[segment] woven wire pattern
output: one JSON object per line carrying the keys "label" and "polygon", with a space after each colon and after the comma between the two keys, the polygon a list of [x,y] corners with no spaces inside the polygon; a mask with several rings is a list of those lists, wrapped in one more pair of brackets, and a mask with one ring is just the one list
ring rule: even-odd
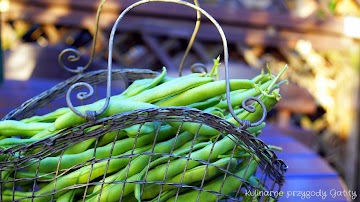
{"label": "woven wire pattern", "polygon": [[[136,110],[128,113],[118,114],[92,122],[88,122],[79,126],[67,129],[55,135],[33,144],[21,147],[8,149],[0,151],[0,156],[7,159],[0,165],[0,171],[3,175],[6,173],[11,173],[12,178],[5,179],[1,179],[0,183],[2,190],[19,190],[18,185],[29,183],[33,186],[29,189],[31,193],[27,198],[36,198],[40,196],[49,195],[52,201],[56,193],[61,193],[65,190],[80,189],[88,189],[92,186],[104,184],[101,180],[115,171],[107,173],[107,171],[95,178],[101,181],[91,180],[77,184],[65,187],[59,190],[54,190],[38,195],[37,194],[39,184],[43,183],[46,176],[53,175],[48,181],[55,181],[65,175],[80,169],[84,166],[89,167],[88,173],[92,173],[92,167],[100,163],[105,162],[108,168],[111,160],[118,159],[128,159],[127,165],[131,164],[134,158],[140,156],[147,155],[151,158],[155,157],[164,156],[171,157],[166,163],[170,164],[175,159],[185,159],[198,162],[203,165],[212,165],[210,159],[201,160],[197,159],[189,158],[191,151],[186,155],[173,155],[173,150],[167,153],[158,153],[150,151],[136,152],[137,141],[140,137],[139,131],[134,138],[134,144],[131,150],[133,152],[111,156],[111,151],[109,157],[99,158],[95,156],[97,148],[96,145],[104,135],[112,131],[118,131],[140,123],[141,126],[146,123],[160,123],[159,127],[167,123],[174,122],[180,123],[179,127],[175,129],[175,138],[181,134],[183,123],[197,123],[199,128],[207,125],[219,131],[219,134],[231,134],[232,140],[246,148],[249,153],[251,159],[258,158],[259,167],[258,172],[263,186],[267,186],[267,190],[279,190],[284,182],[284,173],[286,170],[286,166],[283,161],[277,159],[277,156],[267,147],[265,143],[250,134],[246,131],[240,130],[234,125],[216,116],[194,109],[183,107],[167,107],[165,108],[156,108]],[[67,148],[90,139],[95,139],[95,146],[93,150],[93,156],[89,159],[65,169],[55,169],[49,174],[43,174],[38,170],[41,160],[49,158],[54,154],[60,154],[60,160],[64,155],[63,153]],[[206,190],[200,185],[173,183],[166,182],[165,180],[153,181],[137,180],[133,181],[125,178],[123,180],[111,182],[113,184],[135,183],[136,184],[147,184],[172,185],[179,188],[179,194],[181,189],[186,188],[197,190],[200,192],[210,192],[222,198],[226,198],[238,201],[242,201],[240,189],[231,194],[224,194],[217,192]],[[16,179],[16,173],[29,169],[36,173],[33,177],[22,178]],[[112,152],[115,148],[115,143],[119,137],[119,132],[117,132],[110,144]],[[157,128],[154,138],[154,142],[151,148],[155,147],[157,139],[162,139],[159,135],[159,128]],[[226,175],[239,177],[235,175],[232,171],[219,167]],[[96,129],[88,131],[89,129],[98,126]],[[195,134],[194,141],[198,135]],[[239,179],[246,183],[246,180]],[[187,170],[186,167],[181,169]]]}
{"label": "woven wire pattern", "polygon": [[[72,190],[77,190],[77,200],[88,201],[92,187],[101,187],[98,196],[106,196],[106,193],[102,193],[103,187],[111,185],[119,185],[123,187],[117,191],[121,194],[113,201],[129,201],[133,200],[124,188],[126,184],[141,185],[140,194],[146,193],[146,186],[161,186],[153,200],[163,201],[169,190],[162,190],[171,185],[176,197],[181,195],[183,191],[188,189],[198,191],[198,197],[203,193],[211,193],[220,200],[240,201],[249,200],[244,194],[248,191],[255,192],[265,187],[267,191],[280,191],[284,181],[284,174],[287,168],[284,162],[278,159],[276,155],[265,143],[248,132],[217,116],[196,109],[184,107],[163,107],[157,108],[141,109],[125,113],[118,114],[72,127],[30,144],[0,150],[0,175],[0,201],[55,201],[60,195],[64,195]],[[225,194],[220,190],[216,191],[205,188],[208,181],[205,177],[195,183],[179,183],[169,182],[165,173],[163,178],[149,181],[144,178],[132,179],[128,167],[139,157],[149,157],[148,163],[143,170],[146,176],[153,168],[151,159],[166,158],[161,164],[167,168],[178,159],[182,159],[187,162],[181,168],[182,179],[186,176],[186,172],[192,168],[186,166],[192,162],[205,166],[204,175],[212,168],[216,168],[225,177],[232,176],[243,184],[235,190]],[[64,96],[68,87],[79,81],[85,81],[94,85],[100,84],[106,80],[106,70],[99,70],[75,76],[36,96],[8,114],[2,119],[19,119],[28,117],[36,113],[36,109],[45,107],[55,99]],[[247,180],[235,174],[234,170],[230,169],[230,162],[226,167],[217,166],[210,157],[217,142],[227,134],[236,143],[230,150],[229,159],[237,159],[237,165],[246,160],[256,160],[258,167],[254,175],[258,178],[258,184],[251,183]],[[158,152],[154,151],[156,144],[172,138],[178,139],[186,129],[185,124],[196,124],[192,132],[194,136],[190,142],[190,150],[183,154],[176,154],[177,149],[174,143],[172,148],[166,152]],[[218,130],[219,137],[206,144],[213,145],[208,154],[209,158],[200,159],[191,157],[192,153],[196,153],[197,138],[202,138],[198,132],[203,128]],[[147,144],[143,146],[142,136],[140,128],[132,137],[134,141],[127,145],[127,152],[117,152],[117,149],[126,146],[119,144],[127,138],[120,132],[136,125],[141,128],[150,123],[155,125],[153,137]],[[153,78],[159,73],[149,70],[123,69],[113,71],[113,79],[125,81],[126,85],[135,80],[143,78]],[[81,161],[74,161],[67,166],[62,165],[69,161],[65,150],[90,140],[93,146],[84,147],[79,153],[87,152],[87,156]],[[57,184],[65,176],[85,168],[85,177],[80,183],[75,183],[56,189]],[[163,137],[160,129],[172,123],[176,123],[173,127],[171,137]],[[109,182],[103,180],[122,170],[125,177]],[[248,156],[243,159],[236,157],[234,151],[239,147],[244,148]],[[121,161],[124,163],[118,169],[110,168],[114,161]],[[260,201],[266,201],[270,198],[253,195]],[[39,191],[45,184],[51,187],[45,192]],[[99,164],[103,166],[100,174],[95,171]],[[44,164],[49,159],[58,160],[50,164]],[[98,153],[106,148],[106,156]],[[225,180],[222,180],[221,189],[225,187]],[[144,146],[148,146],[147,150],[138,150]]]}

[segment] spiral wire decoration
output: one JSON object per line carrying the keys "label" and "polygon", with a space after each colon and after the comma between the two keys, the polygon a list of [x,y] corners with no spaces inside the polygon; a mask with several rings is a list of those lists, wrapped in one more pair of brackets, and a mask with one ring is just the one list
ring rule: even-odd
{"label": "spiral wire decoration", "polygon": [[[98,115],[102,114],[105,111],[109,104],[111,95],[111,65],[108,66],[107,82],[106,99],[103,107],[98,111],[93,111],[89,110],[84,112],[85,113],[81,112],[75,108],[71,101],[71,93],[76,89],[81,87],[85,87],[89,92],[81,92],[76,95],[78,100],[85,100],[89,98],[94,95],[94,90],[92,86],[85,82],[81,82],[73,84],[68,90],[66,96],[66,102],[69,108],[76,114],[85,118],[90,121],[94,121]],[[94,58],[95,52],[96,42],[99,29],[99,23],[101,11],[105,3],[105,0],[101,0],[100,4],[97,10],[96,19],[96,24],[94,37],[92,42],[92,46],[91,55],[89,60],[87,64],[83,67],[79,66],[75,69],[69,68],[63,63],[63,59],[66,54],[70,53],[71,55],[68,56],[67,59],[69,62],[77,62],[80,58],[80,52],[72,48],[64,49],[59,55],[58,61],[61,67],[70,72],[80,74],[84,72],[91,64]]]}

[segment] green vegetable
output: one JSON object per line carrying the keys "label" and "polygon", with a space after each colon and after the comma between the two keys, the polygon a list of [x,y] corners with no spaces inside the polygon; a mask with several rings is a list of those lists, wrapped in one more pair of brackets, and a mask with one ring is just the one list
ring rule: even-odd
{"label": "green vegetable", "polygon": [[83,188],[79,188],[75,189],[72,189],[68,191],[62,195],[57,198],[56,202],[66,202],[75,201],[75,197],[77,194],[81,194],[83,193],[85,189]]}
{"label": "green vegetable", "polygon": [[217,97],[213,97],[199,102],[193,103],[188,105],[188,107],[192,108],[196,108],[202,110],[203,110],[210,107],[214,106],[220,102],[220,96],[215,96]]}
{"label": "green vegetable", "polygon": [[12,120],[2,120],[4,121],[0,121],[0,134],[1,136],[10,137],[16,136],[27,137],[31,137],[36,134],[36,133],[45,129],[49,127],[52,123],[40,123],[42,122],[36,123],[24,123],[20,121]]}
{"label": "green vegetable", "polygon": [[[157,106],[148,103],[132,101],[131,102],[127,100],[123,100],[121,101],[110,101],[108,108],[100,115],[99,114],[99,118],[106,117],[111,115],[120,113],[124,112],[128,112],[133,110],[140,109],[153,108]],[[59,117],[58,117],[54,123],[55,130],[63,129],[66,128],[87,122],[85,118],[79,116],[72,112],[67,112],[69,113],[64,114]],[[94,104],[90,106],[84,106],[78,107],[78,111],[84,112],[88,110],[96,110],[102,107],[102,103],[100,102],[95,102],[98,104]]]}
{"label": "green vegetable", "polygon": [[166,76],[167,72],[165,66],[162,70],[162,73],[157,76],[156,78],[152,79],[143,79],[135,80],[129,87],[125,89],[125,91],[120,94],[127,97],[131,97],[136,95],[144,91],[145,90],[150,89],[156,86],[162,82]]}
{"label": "green vegetable", "polygon": [[149,144],[153,142],[155,137],[157,137],[156,141],[161,141],[168,138],[173,136],[174,132],[176,133],[175,129],[167,125],[161,127],[157,136],[155,132],[138,138],[128,138],[116,141],[115,143],[112,142],[106,145],[101,147],[97,147],[96,150],[92,149],[89,149],[83,152],[75,154],[65,154],[61,156],[49,157],[43,159],[39,161],[29,162],[27,169],[33,171],[38,170],[38,172],[47,172],[45,173],[56,171],[57,169],[61,170],[70,168],[73,166],[81,164],[86,162],[94,158],[95,159],[107,158],[107,157],[119,155],[129,151],[134,148],[141,147]]}
{"label": "green vegetable", "polygon": [[25,145],[33,143],[41,139],[23,139],[17,138],[13,137],[15,138],[7,138],[0,140],[0,149],[10,148],[11,147],[21,145]]}
{"label": "green vegetable", "polygon": [[[158,103],[156,103],[156,105],[161,106],[183,106],[195,103],[210,98],[224,94],[226,91],[226,87],[224,79],[219,81],[216,81],[204,84],[194,88],[188,90],[174,96],[168,99],[161,101]],[[230,80],[230,86],[231,90],[245,89],[249,89],[254,88],[254,84],[251,80],[241,79],[234,79]]]}
{"label": "green vegetable", "polygon": [[56,118],[70,111],[71,110],[67,107],[63,107],[56,110],[47,114],[40,116],[33,116],[29,118],[22,119],[21,122],[25,123],[42,122],[52,122],[56,120]]}
{"label": "green vegetable", "polygon": [[195,87],[211,82],[213,79],[209,77],[203,76],[200,74],[192,74],[192,76],[188,77],[184,76],[184,77],[177,78],[148,90],[142,92],[134,96],[127,99],[128,100],[132,102],[133,101],[150,103],[154,103],[161,100],[183,92]]}
{"label": "green vegetable", "polygon": [[[208,165],[202,165],[188,170],[184,173],[181,173],[169,179],[164,180],[167,183],[172,183],[190,185],[195,182],[200,182],[204,179],[207,180],[212,178],[218,175],[223,172],[220,168],[231,171],[235,168],[237,162],[235,158],[226,157],[228,158],[223,158],[216,161]],[[141,199],[150,199],[156,197],[161,190],[162,192],[177,188],[176,186],[164,184],[163,186],[155,184],[146,184],[143,192],[141,195]],[[140,199],[140,193],[138,193],[137,198]]]}
{"label": "green vegetable", "polygon": [[[156,160],[152,161],[148,166],[148,168],[144,168],[141,172],[130,177],[126,179],[126,183],[116,183],[107,185],[102,191],[101,197],[101,201],[114,201],[112,200],[118,201],[121,196],[126,197],[135,190],[137,185],[134,183],[127,183],[128,182],[143,180],[142,179],[148,169],[155,167],[155,166],[166,162],[170,160],[168,155],[164,155],[163,157],[157,158],[157,156],[161,156],[163,154],[157,154],[154,156]],[[190,152],[192,149],[195,150],[202,148],[209,144],[205,142],[196,143],[196,144],[192,142],[188,142],[181,147],[173,151],[172,154],[174,156],[180,156]],[[101,185],[94,189],[94,194],[90,195],[88,201],[98,201],[98,195],[95,195],[95,189],[100,190]],[[107,181],[114,181],[118,175],[114,174],[114,175],[108,177]]]}
{"label": "green vegetable", "polygon": [[[255,97],[261,94],[261,93],[258,89],[254,87],[255,88],[243,90],[245,89],[243,89],[232,91],[230,95],[231,101],[231,103],[233,107],[237,106],[241,106],[242,103],[245,98],[251,97]],[[227,101],[224,99],[217,104],[216,107],[221,107],[219,108],[227,109],[228,107]],[[271,81],[267,81],[267,82],[263,84],[258,88],[264,90],[273,82]],[[255,83],[254,85],[256,85]]]}
{"label": "green vegetable", "polygon": [[[140,156],[134,160],[130,161],[127,167],[121,170],[113,176],[104,181],[106,182],[104,183],[109,183],[109,179],[112,181],[118,181],[125,180],[126,177],[130,177],[137,173],[141,171],[148,165],[149,161],[150,160],[158,158],[157,156],[150,154],[156,153],[154,154],[161,153],[167,153],[183,145],[194,138],[194,135],[188,132],[184,132],[167,141],[161,142],[157,144],[147,152],[149,152],[149,154]],[[102,187],[103,192],[104,192],[106,185],[103,185],[95,187],[94,191],[95,193]],[[118,186],[111,186],[112,190],[114,187],[123,186],[119,183]],[[110,190],[109,192],[105,192],[108,193],[112,193]],[[107,197],[107,194],[104,194],[105,197]]]}
{"label": "green vegetable", "polygon": [[[248,180],[255,172],[257,168],[258,164],[256,160],[251,160],[243,160],[237,169],[236,176],[228,175],[224,175],[210,182],[205,184],[202,191],[200,192],[196,190],[191,190],[178,196],[176,201],[181,202],[193,201],[206,202],[216,201],[222,197],[215,194],[212,192],[217,192],[223,194],[229,194],[235,190],[236,190],[242,185],[244,180]],[[174,201],[176,197],[173,197],[166,201]]]}
{"label": "green vegetable", "polygon": [[[61,190],[67,187],[72,186],[76,184],[84,184],[97,178],[104,175],[106,173],[111,173],[116,171],[119,169],[123,168],[128,164],[130,160],[129,158],[124,158],[122,154],[121,156],[114,156],[110,159],[104,159],[95,163],[90,165],[84,166],[72,172],[57,178],[42,188],[38,191],[34,193],[30,192],[24,192],[21,194],[27,194],[28,197],[34,194],[40,197],[36,201],[41,201],[48,202],[51,197],[46,195],[46,194],[50,193],[54,190]],[[151,146],[145,146],[125,153],[130,155],[134,154],[139,154],[151,148]],[[57,192],[54,197],[58,197],[66,192],[66,188],[65,190]],[[133,159],[137,157],[138,156],[134,156]]]}
{"label": "green vegetable", "polygon": [[225,153],[230,150],[234,148],[235,142],[230,139],[227,135],[225,137],[201,149],[192,152],[188,157],[190,160],[183,158],[176,159],[171,161],[169,165],[167,164],[159,165],[154,169],[149,171],[145,180],[150,181],[158,181],[163,179],[172,177],[178,174],[184,170],[184,168],[189,169],[194,167],[200,164],[199,160],[203,160],[207,161],[211,160],[216,159],[218,155]]}

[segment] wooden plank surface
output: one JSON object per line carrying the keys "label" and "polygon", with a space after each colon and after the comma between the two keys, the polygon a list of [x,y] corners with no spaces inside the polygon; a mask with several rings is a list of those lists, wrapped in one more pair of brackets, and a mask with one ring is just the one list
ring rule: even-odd
{"label": "wooden plank surface", "polygon": [[[240,7],[223,4],[202,3],[200,6],[220,22],[225,24],[244,25],[244,24],[256,27],[267,27],[269,26],[282,27],[296,30],[300,32],[319,32],[336,35],[343,35],[344,22],[342,17],[328,17],[324,19],[317,18],[313,16],[307,18],[303,18],[287,13],[272,12],[257,10],[247,10]],[[195,15],[195,11],[187,7],[170,3],[157,2],[142,5],[131,11],[133,13],[139,15],[161,16],[167,18],[171,17],[175,18],[192,19]],[[12,0],[11,4],[33,5],[38,7],[51,8],[57,7],[70,8],[89,12],[95,14],[95,13],[100,1],[79,0],[75,1],[63,1],[41,0]],[[103,11],[105,13],[110,12],[117,13],[137,1],[135,0],[109,0],[104,4]]]}
{"label": "wooden plank surface", "polygon": [[[349,200],[346,198],[352,195],[346,192],[346,188],[343,184],[341,178],[334,169],[329,166],[325,161],[310,149],[300,143],[293,138],[285,134],[275,126],[269,124],[259,136],[265,143],[282,147],[284,151],[276,152],[279,158],[284,160],[289,168],[285,175],[286,182],[282,188],[284,196],[278,201],[290,201],[294,202],[307,201],[311,202],[322,201],[344,202]],[[35,79],[27,81],[11,81],[7,80],[2,84],[0,86],[0,115],[2,116],[9,111],[13,109],[21,103],[57,84],[57,82],[55,81],[39,79]],[[317,196],[311,196],[311,194],[315,194],[319,192],[323,194],[324,200]]]}
{"label": "wooden plank surface", "polygon": [[[321,50],[347,48],[353,41],[349,38],[344,38],[343,31],[343,19],[332,18],[321,21],[313,19],[307,19],[299,18],[286,14],[271,13],[263,11],[250,11],[229,7],[204,4],[203,8],[211,14],[220,24],[223,28],[229,42],[234,42],[252,45],[280,46],[295,47],[297,40],[302,39],[311,41],[314,48]],[[97,3],[85,0],[79,1],[60,1],[38,0],[29,2],[28,0],[15,0],[11,2],[11,11],[8,15],[9,20],[21,20],[33,22],[41,24],[53,24],[67,26],[89,28],[93,28],[95,22],[95,18]],[[195,22],[195,11],[188,8],[184,8],[180,6],[167,3],[162,3],[156,4],[152,4],[140,6],[129,12],[124,19],[125,23],[121,23],[120,29],[124,31],[137,31],[144,32],[148,34],[190,38]],[[107,29],[111,28],[115,20],[124,8],[134,2],[134,0],[128,0],[124,1],[107,1],[103,9],[99,26],[103,29]],[[203,40],[211,40],[220,41],[219,33],[215,30],[213,25],[204,19],[198,37]],[[222,14],[227,12],[227,16]]]}

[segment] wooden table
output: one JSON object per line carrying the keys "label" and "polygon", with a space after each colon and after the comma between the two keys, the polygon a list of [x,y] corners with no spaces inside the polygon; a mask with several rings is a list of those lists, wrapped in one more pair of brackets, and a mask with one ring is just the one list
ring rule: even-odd
{"label": "wooden table", "polygon": [[[307,201],[312,202],[321,201],[344,202],[352,200],[346,198],[353,196],[348,192],[346,192],[345,187],[341,179],[335,170],[331,168],[328,164],[313,151],[300,143],[288,135],[283,133],[275,126],[268,125],[264,130],[260,137],[265,143],[279,146],[283,148],[283,152],[277,152],[279,158],[283,159],[289,168],[286,174],[286,181],[282,189],[284,196],[278,201]],[[56,81],[33,79],[28,81],[15,81],[5,80],[0,86],[0,115],[3,116],[8,112],[16,107],[28,99],[48,89],[56,84]],[[306,194],[310,194],[308,197]]]}
{"label": "wooden table", "polygon": [[[289,167],[285,177],[286,181],[283,187],[284,196],[278,201],[290,201],[294,202],[299,201],[307,201],[311,202],[322,201],[333,201],[339,202],[352,201],[346,197],[351,196],[349,193],[345,193],[346,189],[339,175],[333,168],[328,165],[328,163],[312,150],[297,141],[293,138],[281,132],[277,127],[268,125],[263,132],[260,137],[267,144],[279,146],[283,148],[283,152],[277,152],[278,157],[283,160]],[[308,194],[308,193],[317,195],[308,198],[303,194]]]}

